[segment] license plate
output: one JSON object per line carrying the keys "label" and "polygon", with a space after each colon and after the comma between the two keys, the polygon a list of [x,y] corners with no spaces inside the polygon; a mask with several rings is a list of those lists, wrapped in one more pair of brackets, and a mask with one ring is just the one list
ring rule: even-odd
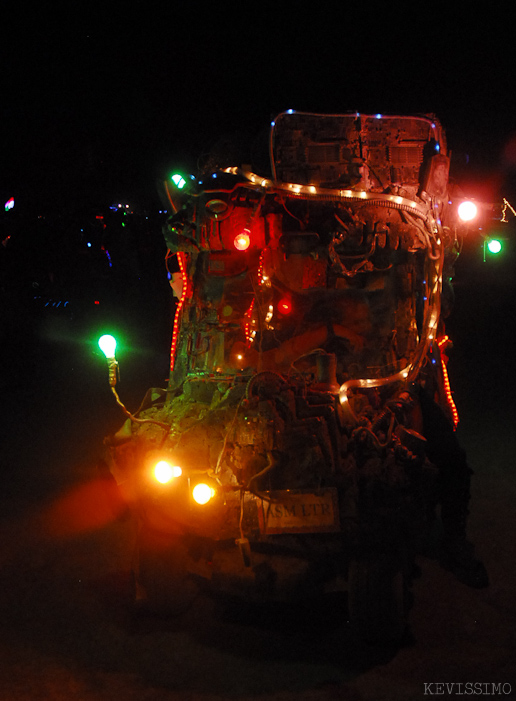
{"label": "license plate", "polygon": [[326,489],[316,492],[293,492],[289,490],[270,493],[270,501],[263,499],[259,501],[258,513],[261,532],[265,534],[330,532],[338,531],[339,527],[337,494],[335,489]]}

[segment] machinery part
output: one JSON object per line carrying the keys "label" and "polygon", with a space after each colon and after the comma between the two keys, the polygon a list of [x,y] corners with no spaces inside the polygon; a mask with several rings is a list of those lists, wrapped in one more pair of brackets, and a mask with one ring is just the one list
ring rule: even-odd
{"label": "machinery part", "polygon": [[189,609],[199,592],[198,583],[187,573],[185,562],[187,552],[186,548],[179,538],[171,538],[142,525],[138,536],[137,555],[137,565],[135,573],[136,589],[136,604],[141,605],[144,610],[154,611],[174,616],[180,615]]}
{"label": "machinery part", "polygon": [[245,396],[248,399],[254,396],[267,398],[271,398],[276,395],[280,388],[285,382],[284,378],[279,374],[272,372],[260,372],[252,377],[247,384]]}

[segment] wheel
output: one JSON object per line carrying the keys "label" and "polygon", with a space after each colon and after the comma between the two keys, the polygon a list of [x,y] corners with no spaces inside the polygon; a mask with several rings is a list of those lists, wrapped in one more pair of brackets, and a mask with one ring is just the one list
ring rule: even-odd
{"label": "wheel", "polygon": [[137,557],[137,563],[135,574],[136,589],[135,598],[137,604],[147,610],[168,615],[179,615],[189,608],[199,592],[198,586],[192,577],[188,574],[185,564],[187,552],[186,548],[178,536],[168,536],[154,531],[142,525],[138,538]]}
{"label": "wheel", "polygon": [[371,553],[350,561],[348,572],[348,613],[352,628],[361,639],[370,644],[395,644],[400,642],[406,630],[407,620],[407,593],[406,580],[402,567],[401,560],[396,554],[386,553]]}

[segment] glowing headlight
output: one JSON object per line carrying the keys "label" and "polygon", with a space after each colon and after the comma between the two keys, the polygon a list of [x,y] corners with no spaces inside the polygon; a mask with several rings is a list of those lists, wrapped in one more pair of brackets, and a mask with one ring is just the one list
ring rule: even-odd
{"label": "glowing headlight", "polygon": [[205,505],[215,496],[216,492],[214,488],[209,485],[205,483],[199,483],[192,489],[192,495],[195,502],[200,505]]}
{"label": "glowing headlight", "polygon": [[180,466],[174,465],[164,460],[161,460],[155,465],[154,470],[154,476],[157,481],[163,484],[167,484],[169,482],[173,479],[178,477],[182,475],[182,470]]}

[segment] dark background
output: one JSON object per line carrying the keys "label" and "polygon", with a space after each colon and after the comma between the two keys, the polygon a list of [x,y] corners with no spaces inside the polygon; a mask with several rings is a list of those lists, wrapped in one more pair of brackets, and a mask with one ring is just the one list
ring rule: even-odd
{"label": "dark background", "polygon": [[325,112],[435,113],[444,124],[460,175],[488,176],[493,189],[512,181],[515,151],[509,147],[514,134],[514,30],[504,2],[481,9],[451,3],[445,8],[424,9],[412,4],[319,3],[315,5],[288,1],[259,3],[223,2],[200,6],[194,2],[58,3],[39,4],[28,11],[12,7],[2,21],[2,52],[3,84],[0,122],[2,133],[1,189],[20,197],[19,204],[64,210],[82,203],[94,204],[123,197],[145,204],[155,198],[155,180],[182,162],[193,170],[223,136],[244,144],[249,152],[263,148],[270,119],[285,109]]}
{"label": "dark background", "polygon": [[[489,572],[492,586],[479,592],[463,587],[432,560],[422,560],[411,624],[414,640],[395,654],[371,662],[349,646],[340,609],[289,609],[224,619],[204,598],[183,621],[134,621],[127,612],[133,533],[131,522],[115,522],[94,467],[101,439],[124,421],[107,387],[107,371],[95,343],[101,332],[114,331],[120,343],[120,395],[134,411],[148,386],[162,386],[166,379],[173,303],[165,271],[158,181],[177,168],[196,169],[224,150],[232,150],[236,161],[267,165],[267,137],[271,118],[286,109],[326,112],[436,113],[446,129],[455,178],[467,193],[491,202],[516,201],[516,122],[514,28],[508,3],[472,5],[263,2],[170,2],[40,4],[3,10],[0,49],[2,63],[0,205],[13,196],[16,208],[0,215],[2,286],[0,392],[0,698],[14,701],[128,699],[214,701],[232,699],[412,701],[425,698],[425,682],[487,682],[512,684],[511,699],[516,693],[515,446],[514,320],[516,311],[514,216],[503,228],[507,255],[484,262],[480,234],[468,236],[455,270],[456,306],[447,326],[453,342],[448,369],[461,420],[457,432],[475,470],[469,532]],[[119,202],[130,204],[130,216],[108,208]]]}

